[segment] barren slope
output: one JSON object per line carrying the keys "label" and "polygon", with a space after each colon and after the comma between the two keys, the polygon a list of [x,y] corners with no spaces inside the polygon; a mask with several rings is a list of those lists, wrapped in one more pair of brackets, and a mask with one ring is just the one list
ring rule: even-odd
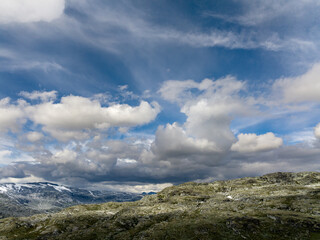
{"label": "barren slope", "polygon": [[90,205],[81,205],[68,208],[58,213],[47,215],[43,214],[25,218],[9,218],[0,220],[0,239],[260,239],[320,239],[320,173],[314,172],[306,172],[302,173],[276,173],[254,178],[245,178],[226,181],[219,181],[205,184],[187,183],[165,189],[156,195],[148,196],[137,202],[123,203],[110,203]]}

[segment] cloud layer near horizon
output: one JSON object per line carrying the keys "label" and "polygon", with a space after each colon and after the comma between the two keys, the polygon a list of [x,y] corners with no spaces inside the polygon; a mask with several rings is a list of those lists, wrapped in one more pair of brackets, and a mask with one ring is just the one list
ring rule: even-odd
{"label": "cloud layer near horizon", "polygon": [[[311,146],[296,145],[295,147],[283,145],[283,139],[270,132],[259,135],[254,133],[240,133],[236,136],[230,126],[234,119],[247,119],[259,117],[272,118],[272,105],[275,110],[288,107],[287,98],[282,95],[277,95],[277,91],[287,91],[285,84],[275,92],[274,85],[270,89],[270,96],[279,96],[278,104],[274,106],[274,101],[244,93],[248,91],[247,83],[230,76],[215,80],[205,79],[198,83],[192,80],[180,81],[165,81],[158,92],[162,98],[179,106],[180,111],[187,117],[182,125],[176,122],[164,126],[160,125],[154,135],[143,136],[135,135],[128,129],[153,122],[161,110],[157,102],[149,103],[141,99],[139,106],[133,106],[114,102],[105,107],[96,97],[88,98],[77,96],[67,96],[57,99],[57,92],[24,92],[19,95],[25,98],[12,103],[8,97],[0,101],[0,128],[4,134],[15,134],[19,137],[15,147],[29,156],[26,161],[8,150],[0,151],[2,164],[13,162],[0,177],[5,179],[9,177],[22,178],[32,176],[51,181],[88,184],[110,181],[123,182],[158,183],[187,181],[200,179],[225,178],[235,175],[243,176],[281,170],[295,171],[314,168],[317,164],[316,156],[320,150],[319,144],[315,138],[319,138],[319,124],[314,129],[315,139]],[[306,76],[312,75],[314,67],[309,72],[299,77],[285,80],[289,86]],[[310,159],[301,163],[299,155],[303,158],[307,153]],[[290,106],[297,110],[301,109],[300,105]],[[114,138],[118,134],[123,134],[120,139]],[[21,133],[28,129],[24,136]],[[298,157],[292,153],[297,152]]]}

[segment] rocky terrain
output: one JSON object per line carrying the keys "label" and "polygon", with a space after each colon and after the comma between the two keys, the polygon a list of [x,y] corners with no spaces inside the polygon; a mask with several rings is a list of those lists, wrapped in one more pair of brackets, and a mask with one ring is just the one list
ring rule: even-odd
{"label": "rocky terrain", "polygon": [[139,194],[117,192],[105,191],[91,191],[83,189],[73,188],[68,187],[52,183],[45,182],[43,183],[36,183],[16,184],[12,183],[6,184],[0,184],[0,218],[9,217],[28,216],[40,213],[56,212],[64,208],[79,204],[100,203],[114,201],[114,202],[133,201],[141,199],[143,195]]}
{"label": "rocky terrain", "polygon": [[145,196],[141,201],[121,203],[110,202],[102,204],[80,205],[71,207],[54,214],[42,214],[28,217],[0,219],[0,239],[130,239],[259,239],[320,239],[320,172],[304,172],[302,173],[275,173],[253,178],[246,178],[208,183],[188,183],[167,188],[156,195]]}

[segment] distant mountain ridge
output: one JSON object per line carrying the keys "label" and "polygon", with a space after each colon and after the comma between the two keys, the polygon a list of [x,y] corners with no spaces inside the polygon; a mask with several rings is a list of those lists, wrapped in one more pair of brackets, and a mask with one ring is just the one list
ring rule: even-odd
{"label": "distant mountain ridge", "polygon": [[36,183],[30,183],[18,184],[12,183],[0,184],[0,218],[23,216],[27,216],[39,213],[55,212],[67,207],[80,204],[87,204],[108,202],[112,201],[116,202],[133,201],[141,199],[145,194],[140,194],[120,192],[104,191],[93,191],[60,185],[48,182],[38,182]]}

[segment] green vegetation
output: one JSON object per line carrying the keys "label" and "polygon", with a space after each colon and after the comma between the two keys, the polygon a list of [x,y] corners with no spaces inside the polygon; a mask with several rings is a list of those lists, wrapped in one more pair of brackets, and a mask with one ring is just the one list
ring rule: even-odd
{"label": "green vegetation", "polygon": [[302,173],[276,173],[254,178],[246,178],[202,184],[194,183],[188,183],[167,188],[156,195],[147,196],[136,202],[116,203],[112,202],[103,204],[73,206],[55,214],[43,214],[22,218],[9,218],[0,220],[0,239],[7,240],[18,239],[123,239],[243,239],[320,239],[320,173],[314,172],[306,172]]}

